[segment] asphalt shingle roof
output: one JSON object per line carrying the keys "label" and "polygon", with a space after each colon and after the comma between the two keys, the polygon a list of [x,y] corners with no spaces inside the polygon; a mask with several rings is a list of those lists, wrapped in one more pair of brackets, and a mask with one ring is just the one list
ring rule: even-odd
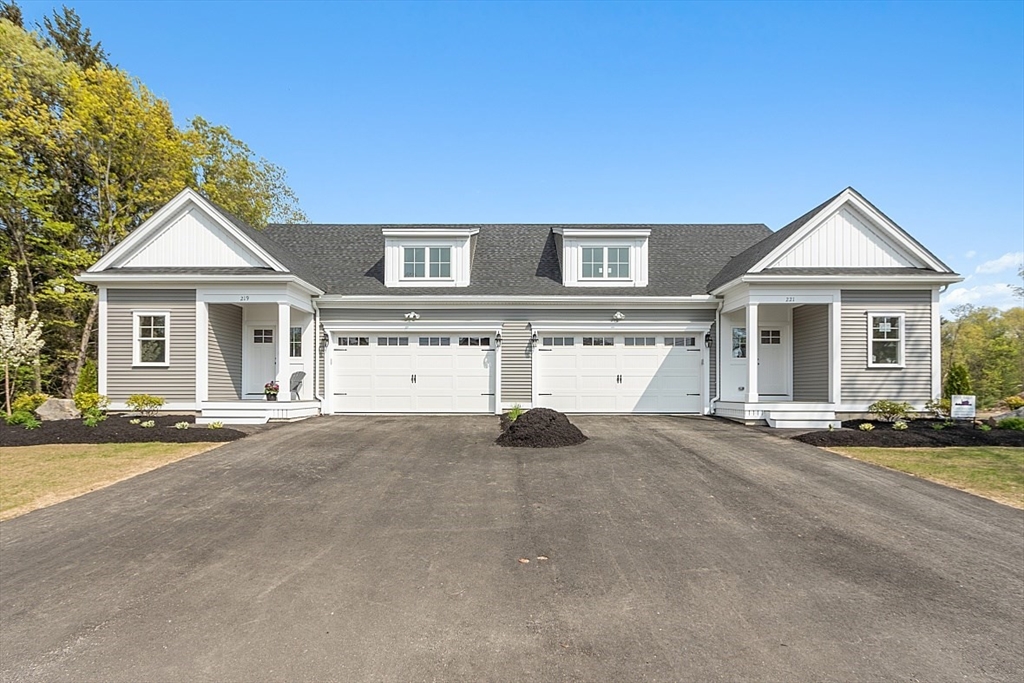
{"label": "asphalt shingle roof", "polygon": [[[429,295],[583,295],[589,294],[642,296],[698,295],[707,293],[707,283],[737,251],[770,235],[770,230],[764,224],[668,225],[640,225],[486,224],[456,226],[462,228],[478,228],[470,286],[463,288],[387,288],[384,284],[384,228],[435,228],[452,226],[278,224],[268,226],[264,234],[290,252],[312,272],[317,282],[329,294],[414,296]],[[642,288],[567,289],[562,284],[553,231],[555,227],[590,228],[649,228],[649,285]]]}

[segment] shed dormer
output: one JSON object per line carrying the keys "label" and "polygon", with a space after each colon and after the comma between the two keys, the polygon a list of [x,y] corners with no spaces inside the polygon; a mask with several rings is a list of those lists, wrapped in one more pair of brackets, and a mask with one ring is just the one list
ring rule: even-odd
{"label": "shed dormer", "polygon": [[573,287],[646,287],[648,283],[648,243],[651,229],[618,227],[587,228],[555,227],[554,231],[559,249],[563,285]]}
{"label": "shed dormer", "polygon": [[479,228],[433,227],[382,228],[385,239],[385,286],[390,287],[466,287],[470,284],[473,242]]}

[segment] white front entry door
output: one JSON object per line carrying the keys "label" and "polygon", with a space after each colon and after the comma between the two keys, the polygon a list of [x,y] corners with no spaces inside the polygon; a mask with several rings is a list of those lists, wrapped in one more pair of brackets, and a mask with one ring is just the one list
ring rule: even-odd
{"label": "white front entry door", "polygon": [[565,412],[630,413],[699,413],[702,409],[702,351],[698,343],[703,334],[674,333],[614,335],[598,334],[543,334],[536,349],[535,382],[537,395],[535,405]]}
{"label": "white front entry door", "polygon": [[785,397],[789,395],[789,341],[787,337],[788,329],[782,326],[764,326],[759,328],[758,343],[758,395],[762,397],[770,397],[774,396]]}
{"label": "white front entry door", "polygon": [[387,333],[334,336],[330,359],[331,412],[396,413],[493,413],[495,409],[495,352],[490,335],[432,332],[421,335]]}
{"label": "white front entry door", "polygon": [[[244,360],[243,365],[243,399],[251,399],[264,396],[264,384],[276,378],[277,336],[276,325],[251,325],[246,327],[246,338],[243,345]],[[288,387],[282,387],[282,391],[287,391]]]}

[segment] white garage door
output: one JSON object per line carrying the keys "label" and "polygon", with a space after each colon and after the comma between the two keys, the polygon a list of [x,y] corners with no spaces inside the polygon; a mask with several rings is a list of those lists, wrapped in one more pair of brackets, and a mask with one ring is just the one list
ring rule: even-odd
{"label": "white garage door", "polygon": [[490,336],[432,333],[428,335],[364,334],[334,336],[329,371],[332,412],[391,413],[493,413],[495,406],[495,353]]}
{"label": "white garage door", "polygon": [[700,335],[692,332],[654,335],[560,334],[543,333],[537,347],[536,378],[538,405],[565,412],[648,413],[699,413],[702,409],[701,388],[702,384]]}

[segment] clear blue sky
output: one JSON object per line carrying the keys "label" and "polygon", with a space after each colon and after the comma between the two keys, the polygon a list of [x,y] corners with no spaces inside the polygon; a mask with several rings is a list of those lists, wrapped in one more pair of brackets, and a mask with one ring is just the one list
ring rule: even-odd
{"label": "clear blue sky", "polygon": [[[307,215],[319,222],[761,222],[776,229],[851,184],[970,280],[948,292],[945,301],[1012,306],[1007,287],[1024,252],[1024,2],[720,3],[467,3],[65,2],[76,9],[115,61],[168,101],[180,122],[197,114],[228,127],[260,154],[284,167]],[[60,3],[23,2],[29,24]]]}

